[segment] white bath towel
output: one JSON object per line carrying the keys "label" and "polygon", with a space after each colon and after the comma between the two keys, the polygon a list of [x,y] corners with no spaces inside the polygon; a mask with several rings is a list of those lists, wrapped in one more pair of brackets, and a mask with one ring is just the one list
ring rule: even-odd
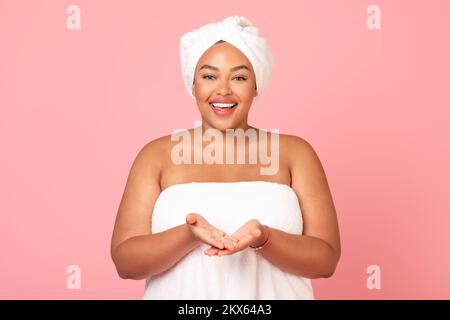
{"label": "white bath towel", "polygon": [[230,16],[219,22],[215,23],[210,23],[183,35],[180,41],[180,53],[182,74],[185,86],[190,96],[194,98],[192,91],[195,69],[199,59],[205,51],[219,40],[223,40],[231,44],[237,48],[248,58],[252,65],[255,75],[258,94],[252,102],[255,104],[267,87],[270,81],[275,63],[274,57],[267,43],[266,39],[261,36],[258,28],[252,24],[250,20],[242,16]]}
{"label": "white bath towel", "polygon": [[[209,245],[202,243],[170,268],[147,279],[143,299],[226,299],[249,299],[253,300],[272,299],[314,299],[313,290],[310,279],[285,272],[272,264],[257,251],[247,248],[234,254],[222,256],[209,256],[203,253]],[[244,181],[242,182],[196,182],[173,185],[162,191],[155,204],[152,217],[152,232],[157,233],[185,223],[187,214],[193,212],[201,214],[213,225],[229,234],[233,233],[247,221],[256,218],[263,224],[294,234],[303,234],[303,221],[298,199],[293,189],[286,185],[272,182],[258,181]]]}

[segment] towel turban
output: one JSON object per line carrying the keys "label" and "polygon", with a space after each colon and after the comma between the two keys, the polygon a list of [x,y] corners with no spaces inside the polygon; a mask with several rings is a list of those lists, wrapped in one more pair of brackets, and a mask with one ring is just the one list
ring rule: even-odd
{"label": "towel turban", "polygon": [[248,59],[251,62],[255,75],[258,94],[253,101],[253,104],[260,97],[268,85],[270,81],[275,61],[274,57],[266,41],[266,39],[259,35],[259,29],[252,25],[251,21],[242,16],[230,16],[219,22],[215,23],[210,23],[183,35],[180,41],[180,53],[182,74],[185,87],[191,97],[195,98],[192,93],[192,89],[196,65],[204,52],[210,47],[220,40],[226,41],[241,51]]}

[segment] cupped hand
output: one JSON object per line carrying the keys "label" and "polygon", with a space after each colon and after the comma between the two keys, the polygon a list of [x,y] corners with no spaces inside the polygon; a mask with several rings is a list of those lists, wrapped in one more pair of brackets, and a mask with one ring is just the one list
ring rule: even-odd
{"label": "cupped hand", "polygon": [[197,213],[189,213],[186,217],[186,222],[194,236],[201,241],[214,247],[222,249],[232,249],[237,246],[238,240],[236,237],[230,236],[225,232],[217,228],[211,224],[201,215]]}
{"label": "cupped hand", "polygon": [[216,255],[220,256],[233,254],[237,252],[245,249],[251,245],[252,246],[258,245],[264,241],[265,233],[263,231],[264,226],[256,219],[251,219],[242,225],[236,232],[231,235],[235,237],[239,240],[235,248],[223,248],[212,246],[204,251],[204,253],[210,256]]}

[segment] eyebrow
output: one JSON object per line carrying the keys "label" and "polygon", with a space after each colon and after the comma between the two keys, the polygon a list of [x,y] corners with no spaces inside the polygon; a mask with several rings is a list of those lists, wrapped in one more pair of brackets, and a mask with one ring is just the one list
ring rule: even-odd
{"label": "eyebrow", "polygon": [[[247,69],[248,71],[252,71],[245,65],[238,65],[240,66],[236,66],[230,69],[230,72],[233,72],[242,69]],[[205,64],[198,70],[206,69],[210,69],[215,71],[219,71],[219,68],[206,64]]]}

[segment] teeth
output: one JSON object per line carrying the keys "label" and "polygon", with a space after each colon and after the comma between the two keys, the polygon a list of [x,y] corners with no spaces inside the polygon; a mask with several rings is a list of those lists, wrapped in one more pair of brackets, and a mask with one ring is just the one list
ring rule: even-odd
{"label": "teeth", "polygon": [[211,104],[215,107],[222,108],[230,108],[236,105],[237,104],[233,104],[219,103],[213,103]]}

